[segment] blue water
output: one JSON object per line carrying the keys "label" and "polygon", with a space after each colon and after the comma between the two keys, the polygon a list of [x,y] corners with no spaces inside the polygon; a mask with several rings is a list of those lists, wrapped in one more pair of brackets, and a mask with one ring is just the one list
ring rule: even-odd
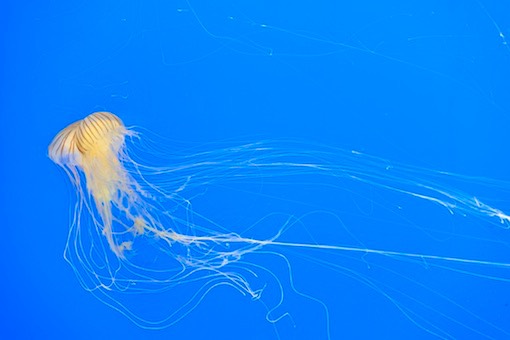
{"label": "blue water", "polygon": [[[192,339],[359,339],[510,338],[510,272],[496,263],[510,263],[506,225],[475,206],[462,210],[463,203],[479,200],[503,213],[510,213],[508,144],[510,71],[510,4],[500,1],[359,1],[355,2],[237,1],[86,1],[16,2],[1,4],[0,62],[1,190],[2,236],[0,240],[0,339],[140,339],[153,338]],[[322,183],[319,173],[294,184],[284,178],[269,193],[284,199],[267,200],[250,183],[228,184],[228,190],[200,189],[193,208],[237,232],[274,211],[300,218],[309,211],[322,212],[304,219],[303,227],[287,238],[301,242],[352,246],[489,262],[480,264],[358,253],[272,247],[267,250],[283,255],[290,261],[294,288],[289,281],[289,269],[279,256],[248,257],[244,260],[271,270],[286,288],[283,305],[267,317],[267,304],[275,303],[278,294],[268,288],[266,302],[255,301],[224,285],[211,291],[191,313],[172,326],[161,330],[144,330],[84,290],[63,255],[76,195],[65,174],[47,158],[47,146],[59,130],[95,111],[114,111],[128,126],[136,125],[177,142],[172,147],[199,145],[203,151],[225,140],[232,144],[264,140],[287,148],[285,140],[299,141],[304,149],[289,151],[310,152],[319,144],[343,151],[328,161],[338,165],[356,161],[350,150],[379,158],[375,168],[371,168],[376,185],[327,179],[327,184],[341,187],[334,190],[311,186],[304,182]],[[437,203],[383,189],[387,165],[404,167],[403,174],[413,178],[413,184],[400,187],[415,194],[422,183],[460,199],[450,210]],[[171,290],[146,302],[135,298],[136,309],[149,313],[175,309]],[[260,236],[273,235],[282,226],[277,222],[253,233]],[[434,170],[458,174],[441,177]],[[368,168],[364,163],[355,166],[356,172]],[[435,191],[427,191],[432,197],[445,199]],[[284,316],[276,324],[265,320]],[[291,287],[310,297],[298,295]]]}

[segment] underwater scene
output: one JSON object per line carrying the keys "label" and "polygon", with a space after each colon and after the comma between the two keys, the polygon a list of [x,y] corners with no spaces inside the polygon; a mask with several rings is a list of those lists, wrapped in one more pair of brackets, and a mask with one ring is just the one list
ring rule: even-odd
{"label": "underwater scene", "polygon": [[510,339],[510,190],[508,148],[510,69],[510,4],[483,0],[415,2],[275,1],[91,1],[10,2],[2,5],[0,120],[2,128],[0,194],[4,233],[0,241],[2,339]]}

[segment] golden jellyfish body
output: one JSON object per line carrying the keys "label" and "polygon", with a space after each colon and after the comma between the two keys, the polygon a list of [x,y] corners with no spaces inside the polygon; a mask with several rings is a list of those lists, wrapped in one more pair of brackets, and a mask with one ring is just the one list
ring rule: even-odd
{"label": "golden jellyfish body", "polygon": [[58,133],[49,146],[48,151],[50,159],[70,172],[71,178],[79,189],[80,180],[79,171],[84,174],[88,193],[94,199],[96,208],[102,220],[103,233],[107,239],[111,249],[118,256],[123,256],[123,250],[130,247],[130,242],[124,242],[118,245],[114,241],[112,229],[112,202],[118,208],[123,206],[122,200],[128,198],[130,200],[137,199],[131,188],[134,183],[128,174],[121,161],[123,157],[126,136],[132,134],[124,125],[120,118],[110,112],[97,112],[71,124]]}

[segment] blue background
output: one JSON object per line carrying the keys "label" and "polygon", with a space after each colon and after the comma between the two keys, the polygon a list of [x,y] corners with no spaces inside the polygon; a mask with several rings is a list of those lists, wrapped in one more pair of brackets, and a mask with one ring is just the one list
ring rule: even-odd
{"label": "blue background", "polygon": [[[204,338],[275,338],[274,328],[265,319],[259,305],[228,289],[220,289],[184,320],[169,329],[158,331],[142,330],[83,290],[62,255],[69,223],[72,187],[46,155],[47,145],[60,129],[94,111],[105,110],[118,114],[128,125],[136,124],[178,141],[200,143],[225,139],[244,140],[295,138],[364,152],[406,164],[507,181],[510,168],[508,157],[508,128],[510,121],[510,49],[504,34],[510,36],[510,6],[503,1],[314,1],[14,1],[2,3],[0,13],[0,136],[2,236],[0,240],[1,296],[0,338]],[[330,290],[357,297],[351,303],[332,298],[332,338],[428,338],[433,337],[406,319],[387,301],[379,301],[370,294],[356,293],[357,283],[331,285]],[[475,313],[509,331],[508,293],[481,282],[447,281],[444,286],[463,287],[481,300],[473,305]],[[321,325],[322,315],[301,332],[283,321],[281,338],[306,338],[326,336]],[[501,190],[489,191],[491,203],[508,212],[508,183],[497,183]],[[482,335],[452,329],[453,336],[478,338]],[[477,235],[506,244],[505,234]],[[392,228],[391,222],[382,217],[380,228]],[[501,338],[502,333],[481,329],[483,333]],[[490,260],[507,261],[504,256],[487,256]],[[310,276],[310,289],[321,287]],[[300,313],[298,302],[293,308],[297,321]],[[438,229],[445,220],[431,221]],[[443,311],[443,306],[439,300],[433,307]],[[384,264],[399,271],[398,263]],[[420,278],[426,286],[433,278]],[[442,179],[441,185],[456,187]],[[490,310],[476,308],[486,303]]]}

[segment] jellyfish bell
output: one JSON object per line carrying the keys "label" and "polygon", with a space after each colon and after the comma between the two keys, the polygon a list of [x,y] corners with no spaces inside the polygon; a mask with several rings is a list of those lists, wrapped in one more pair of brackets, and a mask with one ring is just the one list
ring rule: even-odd
{"label": "jellyfish bell", "polygon": [[81,157],[103,158],[109,156],[116,155],[124,144],[125,136],[129,134],[120,118],[113,114],[108,112],[97,112],[91,114],[83,119],[69,125],[58,133],[48,147],[48,153],[51,160],[60,165],[69,164],[78,165],[82,165]]}
{"label": "jellyfish bell", "polygon": [[[508,183],[473,178],[398,164],[357,152],[309,144],[286,142],[262,141],[202,148],[187,148],[183,154],[165,147],[168,141],[124,125],[120,118],[109,112],[97,112],[67,126],[55,136],[48,149],[49,158],[65,170],[75,187],[77,198],[64,254],[83,287],[142,327],[151,329],[171,326],[190,313],[218,286],[227,286],[263,304],[268,322],[274,323],[292,314],[284,308],[285,298],[291,294],[319,307],[323,316],[323,337],[330,338],[330,306],[317,296],[323,291],[300,291],[294,284],[293,264],[290,258],[294,257],[352,280],[381,295],[420,331],[445,338],[465,331],[493,336],[510,334],[508,330],[480,318],[475,318],[482,326],[475,329],[466,320],[476,315],[443,293],[429,288],[403,269],[400,273],[388,262],[395,261],[414,265],[419,269],[435,267],[448,274],[507,283],[510,264],[498,257],[480,258],[472,255],[472,251],[507,246],[499,237],[483,235],[483,228],[468,229],[468,224],[498,227],[491,231],[503,237],[510,224],[510,216],[494,204],[444,184],[441,180],[480,185],[495,197],[509,189]],[[442,222],[422,227],[421,216],[436,216],[449,221],[453,217],[463,225],[462,232],[444,230]],[[418,312],[424,309],[436,311],[449,304],[460,310],[458,315],[442,312],[431,315]],[[139,297],[147,306],[147,300],[153,298],[161,313],[138,307],[134,302]],[[247,206],[240,218],[228,221],[236,205]],[[259,210],[253,211],[246,198],[264,200]],[[193,207],[197,199],[202,210],[207,203],[215,207],[208,214]],[[453,239],[471,247],[445,246]],[[432,240],[429,249],[425,243],[414,243],[424,238]],[[425,298],[413,298],[414,291],[421,291]],[[413,208],[422,211],[419,220],[413,214]],[[232,208],[227,207],[225,192],[233,203]],[[359,206],[366,200],[370,208],[365,211]],[[154,160],[166,162],[163,166],[152,166]],[[161,304],[161,293],[170,297]],[[415,203],[415,207],[405,206],[410,199]],[[384,219],[391,228],[381,228]],[[373,276],[379,270],[383,275]]]}

